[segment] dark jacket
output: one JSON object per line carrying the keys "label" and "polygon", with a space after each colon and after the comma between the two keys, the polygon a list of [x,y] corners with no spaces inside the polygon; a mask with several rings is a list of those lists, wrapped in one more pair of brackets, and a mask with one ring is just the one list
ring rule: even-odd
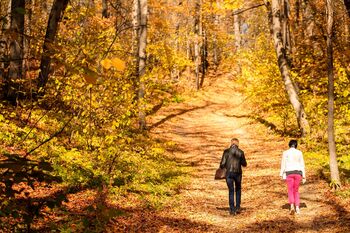
{"label": "dark jacket", "polygon": [[227,171],[227,173],[229,172],[242,173],[242,171],[241,166],[242,166],[246,167],[247,165],[246,158],[245,160],[244,152],[235,145],[232,146],[224,151],[221,161],[220,166],[220,168],[222,168],[226,167]]}

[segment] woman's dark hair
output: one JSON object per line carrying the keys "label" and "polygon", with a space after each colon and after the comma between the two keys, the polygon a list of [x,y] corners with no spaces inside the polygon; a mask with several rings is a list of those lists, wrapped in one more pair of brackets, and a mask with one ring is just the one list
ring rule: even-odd
{"label": "woman's dark hair", "polygon": [[297,140],[290,140],[289,145],[290,148],[294,147],[292,148],[297,148],[297,143],[298,145]]}

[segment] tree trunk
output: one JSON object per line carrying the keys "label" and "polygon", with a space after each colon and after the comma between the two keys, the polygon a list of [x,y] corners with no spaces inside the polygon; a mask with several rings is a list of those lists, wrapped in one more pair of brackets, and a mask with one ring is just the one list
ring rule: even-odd
{"label": "tree trunk", "polygon": [[59,22],[61,19],[68,4],[69,0],[55,0],[51,9],[48,22],[43,48],[40,67],[40,70],[38,78],[38,92],[42,92],[48,80],[48,76],[50,71],[51,56],[54,52],[52,46],[52,45],[55,40],[57,34]]}
{"label": "tree trunk", "polygon": [[333,0],[327,0],[327,6],[326,4],[327,10],[327,57],[328,79],[328,142],[330,162],[330,169],[332,184],[334,188],[340,187],[341,183],[340,180],[338,167],[337,160],[335,139],[334,126],[334,71],[333,64],[333,46],[332,42],[333,38]]}
{"label": "tree trunk", "polygon": [[301,136],[308,134],[310,129],[303,106],[300,101],[297,90],[291,79],[290,74],[290,69],[288,65],[288,60],[284,44],[283,43],[281,21],[280,17],[281,13],[279,2],[278,0],[272,0],[271,8],[269,14],[271,29],[274,42],[274,45],[277,57],[279,69],[284,82],[285,88],[289,98],[289,100],[293,107],[295,112],[299,128],[301,132]]}
{"label": "tree trunk", "polygon": [[140,27],[140,0],[133,0],[132,21],[133,27],[133,31],[132,38],[133,36],[132,43],[132,48],[134,60],[134,66],[135,66],[134,71],[133,80],[132,78],[133,87],[135,91],[135,99],[139,98],[138,97],[138,93],[137,92],[138,88],[139,70],[139,47]]}
{"label": "tree trunk", "polygon": [[[1,35],[0,40],[0,60],[3,62],[0,62],[0,99],[4,99],[6,96],[6,92],[7,88],[5,84],[8,79],[9,56],[9,47],[8,45],[9,39],[7,35],[9,33],[5,33]],[[11,10],[11,0],[6,8],[5,6],[3,11],[1,8],[2,12],[7,16],[4,16],[3,20],[0,21],[2,23],[1,26],[2,31],[5,32],[9,30],[10,28],[10,24],[11,18],[10,20]],[[3,6],[0,3],[0,5],[2,8]]]}
{"label": "tree trunk", "polygon": [[[219,54],[218,37],[218,29],[220,25],[220,16],[217,12],[217,14],[215,14],[214,24],[216,29],[217,28],[214,32],[213,41],[213,61],[215,68],[216,69],[219,64],[219,58],[220,54]],[[216,5],[217,3],[218,8],[220,8],[220,1],[216,0]]]}
{"label": "tree trunk", "polygon": [[138,105],[138,113],[139,129],[142,130],[146,129],[146,115],[144,99],[145,91],[145,84],[143,79],[145,74],[146,68],[146,57],[147,35],[147,23],[148,11],[147,0],[134,0],[133,4],[134,4],[133,12],[134,40],[135,67],[136,71],[135,77],[134,84],[136,88],[136,93]]}
{"label": "tree trunk", "polygon": [[139,61],[139,71],[140,83],[138,93],[138,98],[140,103],[139,116],[139,121],[140,129],[142,130],[146,129],[146,119],[144,98],[145,92],[145,86],[144,77],[146,69],[146,61],[147,53],[146,55],[147,37],[147,25],[148,9],[147,0],[140,0],[140,31],[139,56],[140,60]]}
{"label": "tree trunk", "polygon": [[203,85],[207,69],[209,65],[208,59],[208,51],[207,38],[206,31],[202,29],[202,39],[201,54],[201,73],[200,88],[204,86]]}
{"label": "tree trunk", "polygon": [[[35,6],[35,0],[27,0],[27,7],[25,17],[25,33],[26,37],[24,39],[24,44],[23,57],[25,58],[29,58],[30,56],[31,41],[32,27],[32,18]],[[23,63],[23,69],[24,77],[26,78],[27,71],[29,71],[30,64],[29,59],[25,59]]]}
{"label": "tree trunk", "polygon": [[303,31],[304,34],[302,39],[305,40],[305,44],[311,47],[313,51],[317,53],[319,57],[323,57],[327,55],[324,54],[324,50],[318,40],[315,40],[316,29],[315,14],[316,14],[314,8],[313,10],[312,2],[308,0],[304,0],[303,3],[303,8],[304,8],[302,20],[302,27],[305,28]]}
{"label": "tree trunk", "polygon": [[290,58],[291,46],[290,29],[289,24],[289,14],[290,8],[288,0],[282,0],[281,3],[281,15],[280,19],[281,19],[282,32],[283,44],[286,55],[288,66],[292,65],[291,64]]}
{"label": "tree trunk", "polygon": [[347,12],[347,13],[350,18],[350,0],[344,0],[344,2]]}
{"label": "tree trunk", "polygon": [[25,4],[25,0],[11,0],[10,16],[9,33],[10,36],[6,38],[4,46],[8,48],[8,71],[4,77],[4,88],[5,98],[11,102],[15,103],[20,86],[19,83],[22,77],[23,65],[23,50],[24,42],[23,38],[24,30],[24,18]]}
{"label": "tree trunk", "polygon": [[235,41],[235,45],[236,51],[240,49],[241,44],[241,40],[240,25],[239,16],[235,11],[233,16],[234,20],[234,29]]}
{"label": "tree trunk", "polygon": [[200,54],[200,50],[201,44],[200,46],[201,38],[201,17],[200,19],[201,11],[201,0],[196,0],[195,5],[195,13],[194,26],[195,42],[194,46],[195,64],[196,84],[196,90],[199,90],[200,88],[200,79],[199,75],[200,65],[201,64],[200,59],[201,59]]}
{"label": "tree trunk", "polygon": [[189,37],[187,34],[186,39],[186,57],[187,59],[191,59],[192,55],[191,50],[191,42]]}
{"label": "tree trunk", "polygon": [[109,18],[108,4],[108,0],[102,0],[102,17],[105,18]]}

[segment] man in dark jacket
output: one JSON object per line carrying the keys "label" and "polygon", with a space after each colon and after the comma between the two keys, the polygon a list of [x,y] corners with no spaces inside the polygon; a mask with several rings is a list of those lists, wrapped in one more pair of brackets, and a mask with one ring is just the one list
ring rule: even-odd
{"label": "man in dark jacket", "polygon": [[[242,150],[238,148],[239,141],[236,137],[231,140],[231,144],[230,148],[225,149],[221,161],[220,168],[226,168],[226,181],[229,191],[229,198],[230,214],[234,215],[240,212],[241,193],[242,170],[241,166],[247,167],[247,163],[244,154]],[[234,200],[234,193],[236,193],[236,207]]]}

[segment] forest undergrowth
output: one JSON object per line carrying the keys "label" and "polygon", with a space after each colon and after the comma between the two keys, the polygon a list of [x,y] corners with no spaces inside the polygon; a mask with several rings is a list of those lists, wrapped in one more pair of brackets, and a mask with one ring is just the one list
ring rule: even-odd
{"label": "forest undergrowth", "polygon": [[[183,95],[170,102],[150,118],[149,127],[151,134],[143,134],[136,131],[125,131],[115,139],[94,135],[92,146],[84,137],[78,140],[79,130],[74,131],[74,122],[62,126],[62,117],[68,118],[65,114],[59,115],[53,112],[36,109],[29,111],[13,108],[13,115],[3,115],[0,124],[2,135],[2,161],[6,161],[7,166],[13,162],[12,169],[7,175],[14,177],[12,185],[6,184],[6,176],[2,177],[4,191],[8,192],[9,198],[2,202],[2,214],[7,214],[1,220],[3,232],[14,232],[23,230],[29,225],[33,231],[50,232],[189,232],[229,232],[229,226],[244,232],[244,224],[257,224],[255,229],[250,227],[250,232],[258,232],[259,227],[273,232],[283,223],[275,219],[279,207],[266,213],[257,208],[260,204],[256,202],[265,190],[252,187],[268,185],[263,170],[272,175],[268,180],[277,186],[277,173],[270,173],[277,169],[279,160],[277,152],[281,152],[288,136],[279,134],[278,128],[273,128],[257,117],[251,116],[249,104],[242,95],[236,78],[230,74],[216,75],[210,75],[202,91]],[[263,176],[258,181],[248,180],[246,197],[251,203],[247,204],[238,225],[226,216],[226,185],[212,181],[212,176],[227,141],[232,135],[242,139],[242,147],[248,149],[248,159],[251,170],[247,169],[247,177],[254,176],[254,171]],[[310,186],[306,190],[312,190],[317,185],[318,192],[305,195],[313,200],[322,199],[320,195],[328,195],[324,203],[332,199],[337,200],[340,208],[344,208],[341,214],[345,221],[348,217],[349,199],[345,190],[339,192],[340,198],[329,192],[327,185],[323,180],[327,177],[318,157],[312,157],[315,151],[311,152],[308,144],[302,141],[310,174]],[[267,148],[267,153],[275,154],[272,161],[260,153],[273,140],[277,140],[277,147]],[[276,202],[283,207],[283,186],[279,185],[275,189]],[[313,218],[317,210],[308,213],[308,218]],[[322,212],[326,209],[317,204],[315,208]],[[325,225],[330,226],[336,223],[329,221]],[[285,229],[295,229],[291,225]],[[221,229],[220,224],[228,225]],[[34,149],[33,154],[26,154]],[[27,170],[27,175],[20,176]],[[258,164],[255,160],[264,162]],[[269,221],[274,227],[270,227]]]}

